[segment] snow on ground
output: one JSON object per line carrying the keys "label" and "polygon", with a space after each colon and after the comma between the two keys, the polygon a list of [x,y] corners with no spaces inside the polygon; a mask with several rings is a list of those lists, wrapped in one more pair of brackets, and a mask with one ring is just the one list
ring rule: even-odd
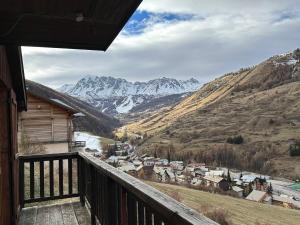
{"label": "snow on ground", "polygon": [[102,151],[101,144],[101,140],[99,136],[92,135],[88,133],[84,132],[74,132],[74,140],[77,141],[86,141],[86,148],[95,149],[96,149],[100,152]]}

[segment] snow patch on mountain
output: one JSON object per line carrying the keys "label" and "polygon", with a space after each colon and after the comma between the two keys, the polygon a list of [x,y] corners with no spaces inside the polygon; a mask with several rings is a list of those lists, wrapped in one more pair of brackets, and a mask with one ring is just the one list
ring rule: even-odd
{"label": "snow patch on mountain", "polygon": [[128,113],[130,110],[131,109],[136,105],[133,101],[132,98],[132,96],[129,96],[122,104],[116,107],[116,111],[119,113]]}

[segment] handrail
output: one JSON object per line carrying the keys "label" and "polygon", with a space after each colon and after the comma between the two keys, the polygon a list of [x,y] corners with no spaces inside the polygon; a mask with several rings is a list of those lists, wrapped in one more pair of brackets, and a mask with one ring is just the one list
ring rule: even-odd
{"label": "handrail", "polygon": [[96,158],[89,154],[80,152],[79,154],[86,162],[97,170],[103,175],[108,177],[111,179],[123,188],[131,195],[133,195],[137,202],[141,201],[143,205],[148,207],[161,217],[161,219],[165,224],[188,225],[214,225],[218,224],[193,210],[189,208],[157,190],[141,181],[127,174]]}
{"label": "handrail", "polygon": [[35,159],[50,159],[48,158],[54,159],[54,158],[58,159],[63,157],[72,156],[77,156],[78,154],[78,152],[67,152],[65,153],[55,153],[39,154],[29,154],[31,155],[23,154],[18,154],[16,155],[16,159],[28,160]]}

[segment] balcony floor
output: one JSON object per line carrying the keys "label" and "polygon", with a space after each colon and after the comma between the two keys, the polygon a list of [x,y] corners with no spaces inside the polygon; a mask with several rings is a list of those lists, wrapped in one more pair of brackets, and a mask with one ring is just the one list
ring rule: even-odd
{"label": "balcony floor", "polygon": [[91,225],[90,219],[90,215],[87,209],[81,206],[80,202],[74,202],[72,203],[68,203],[55,205],[43,206],[38,206],[26,208],[22,209],[20,218],[19,225]]}

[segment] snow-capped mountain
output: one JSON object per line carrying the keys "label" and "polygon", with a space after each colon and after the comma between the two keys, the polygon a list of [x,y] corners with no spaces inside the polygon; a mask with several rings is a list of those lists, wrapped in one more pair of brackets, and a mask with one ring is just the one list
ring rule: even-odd
{"label": "snow-capped mountain", "polygon": [[68,93],[73,87],[74,89],[74,85],[72,84],[64,84],[64,85],[57,89],[59,91],[64,93]]}
{"label": "snow-capped mountain", "polygon": [[103,112],[112,114],[127,113],[135,107],[146,102],[148,103],[153,99],[164,97],[170,95],[176,95],[196,91],[200,86],[199,81],[193,78],[186,80],[178,80],[170,78],[162,78],[151,80],[147,82],[130,82],[125,79],[101,76],[103,77],[88,75],[80,80],[75,84],[66,84],[59,88],[58,91],[77,97],[95,106]]}

